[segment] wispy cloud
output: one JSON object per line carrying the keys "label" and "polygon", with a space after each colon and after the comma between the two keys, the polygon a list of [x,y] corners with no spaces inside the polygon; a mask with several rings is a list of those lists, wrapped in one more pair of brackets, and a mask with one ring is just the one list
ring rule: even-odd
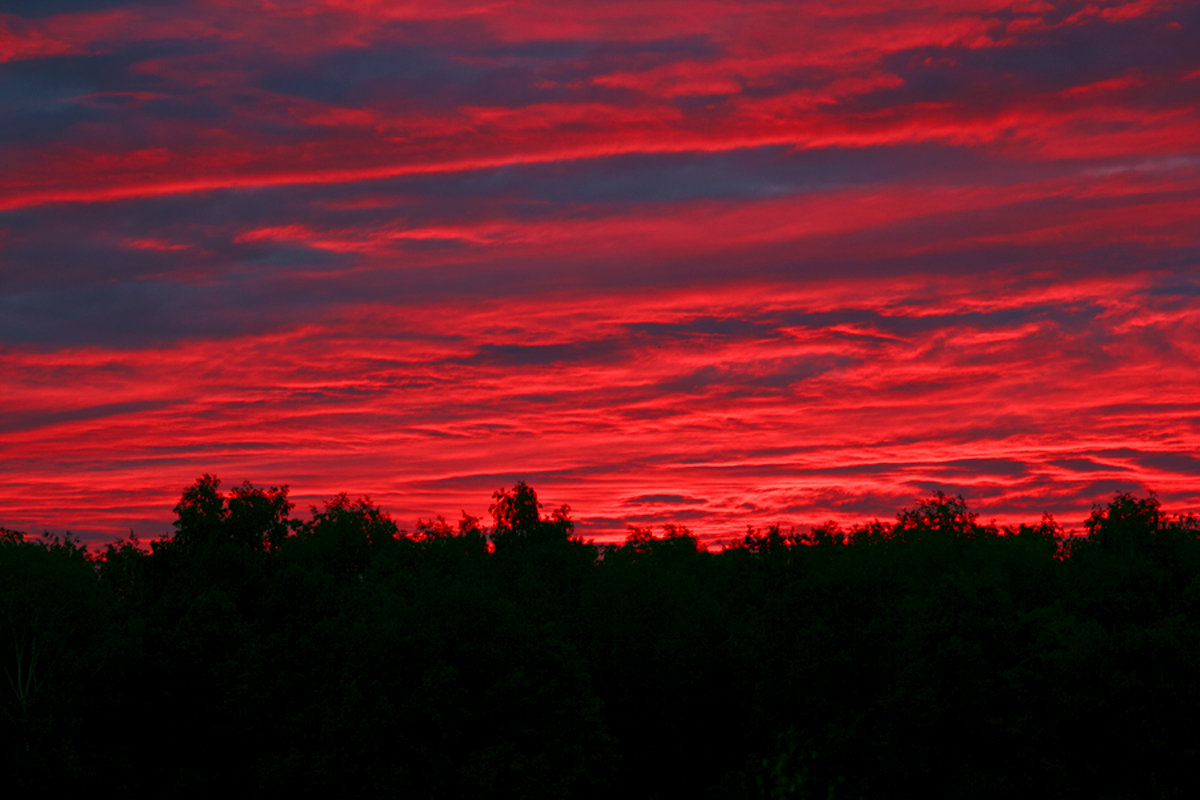
{"label": "wispy cloud", "polygon": [[93,536],[166,533],[177,493],[203,471],[266,484],[290,483],[303,504],[342,490],[367,493],[401,519],[484,511],[492,489],[525,478],[552,503],[571,503],[585,534],[622,535],[625,525],[682,520],[706,536],[732,536],[749,524],[872,518],[931,490],[962,491],[987,515],[1010,521],[1052,510],[1072,524],[1113,490],[1155,487],[1170,508],[1200,510],[1200,282],[1200,107],[1194,2],[817,3],[430,3],[18,2],[0,16],[0,371],[0,483],[5,527],[74,528]]}

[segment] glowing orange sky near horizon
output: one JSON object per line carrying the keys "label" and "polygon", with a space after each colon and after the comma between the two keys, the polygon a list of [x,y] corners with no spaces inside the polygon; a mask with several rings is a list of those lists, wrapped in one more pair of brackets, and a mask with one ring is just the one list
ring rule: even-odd
{"label": "glowing orange sky near horizon", "polygon": [[986,520],[1036,522],[1045,511],[1072,527],[1115,492],[1156,490],[1168,512],[1200,512],[1200,2],[853,2],[457,3],[14,0],[0,17],[0,394],[0,527],[77,532],[96,544],[133,530],[145,538],[167,534],[180,491],[205,472],[232,484],[289,485],[299,511],[338,492],[368,495],[407,528],[420,517],[485,514],[492,490],[527,480],[549,507],[570,503],[581,534],[611,540],[632,524],[684,523],[711,541],[757,526],[887,518],[935,490],[962,495]]}

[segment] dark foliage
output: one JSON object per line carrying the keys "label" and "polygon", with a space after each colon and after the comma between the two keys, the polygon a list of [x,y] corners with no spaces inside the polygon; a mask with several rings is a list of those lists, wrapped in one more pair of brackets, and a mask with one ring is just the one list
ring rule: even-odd
{"label": "dark foliage", "polygon": [[1083,536],[1068,537],[1053,520],[1003,529],[980,523],[962,499],[936,495],[884,522],[844,529],[831,522],[809,531],[751,530],[720,552],[708,552],[686,528],[632,529],[623,544],[599,547],[576,538],[566,505],[545,515],[533,489],[522,483],[494,494],[490,529],[466,515],[454,527],[439,517],[406,534],[370,500],[339,495],[297,521],[285,488],[237,487],[227,494],[206,474],[180,497],[174,538],[143,544],[132,537],[91,555],[75,540],[0,530],[0,739],[8,784],[16,795],[109,786],[116,792],[159,796],[320,794],[437,797],[659,797],[784,798],[1047,795],[1085,798],[1196,796],[1200,736],[1192,722],[1200,708],[1200,520],[1164,515],[1156,498],[1121,494],[1092,513]]}

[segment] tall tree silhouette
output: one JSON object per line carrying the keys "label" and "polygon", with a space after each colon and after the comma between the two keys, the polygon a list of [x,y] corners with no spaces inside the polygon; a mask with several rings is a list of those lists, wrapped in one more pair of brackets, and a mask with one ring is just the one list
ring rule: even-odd
{"label": "tall tree silhouette", "polygon": [[493,493],[493,503],[488,507],[494,522],[492,540],[497,552],[529,546],[550,545],[567,541],[574,529],[569,506],[565,505],[553,510],[548,518],[541,517],[542,504],[538,500],[535,490],[520,480],[511,490],[500,489]]}
{"label": "tall tree silhouette", "polygon": [[323,509],[312,508],[312,520],[301,525],[297,538],[302,550],[317,558],[328,571],[349,574],[361,574],[375,555],[395,541],[398,534],[398,528],[390,516],[375,505],[366,497],[351,501],[346,493],[342,493],[325,502]]}
{"label": "tall tree silhouette", "polygon": [[291,530],[289,515],[293,505],[287,498],[288,487],[256,488],[247,481],[234,489],[232,495],[227,497],[220,489],[220,480],[213,475],[205,474],[184,491],[174,510],[176,514],[174,543],[187,551],[224,544],[234,544],[254,550],[276,549]]}

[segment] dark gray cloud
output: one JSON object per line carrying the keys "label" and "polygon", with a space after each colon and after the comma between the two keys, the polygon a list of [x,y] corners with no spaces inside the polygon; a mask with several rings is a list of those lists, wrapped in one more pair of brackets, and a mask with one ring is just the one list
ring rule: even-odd
{"label": "dark gray cloud", "polygon": [[652,321],[632,323],[625,327],[636,336],[643,336],[652,341],[664,341],[669,342],[703,340],[735,340],[772,338],[778,334],[773,325],[753,318],[700,316],[676,322],[656,322]]}
{"label": "dark gray cloud", "polygon": [[1081,473],[1095,472],[1127,471],[1126,467],[1098,462],[1087,458],[1068,458],[1049,461],[1050,464]]}
{"label": "dark gray cloud", "polygon": [[[59,347],[81,344],[92,346],[139,347],[193,338],[221,339],[294,325],[325,314],[327,307],[287,281],[266,280],[253,273],[228,276],[219,283],[206,282],[194,285],[151,279],[110,283],[90,282],[58,287],[0,293],[0,342],[9,345]],[[291,296],[278,290],[291,286]]]}
{"label": "dark gray cloud", "polygon": [[553,344],[490,344],[480,347],[476,354],[462,362],[511,367],[541,366],[563,363],[595,363],[611,360],[624,352],[626,347],[624,343],[613,340],[592,340]]}
{"label": "dark gray cloud", "polygon": [[51,16],[58,14],[81,12],[90,12],[121,8],[129,8],[132,4],[127,0],[7,0],[0,9],[4,12],[27,18],[35,18]]}
{"label": "dark gray cloud", "polygon": [[153,59],[182,57],[208,51],[203,42],[174,41],[138,43],[98,53],[58,55],[7,63],[0,73],[0,98],[6,110],[5,126],[0,127],[0,146],[13,146],[51,137],[60,142],[76,140],[79,146],[125,148],[164,146],[160,138],[164,121],[187,123],[218,123],[227,119],[228,108],[218,104],[218,94],[182,93],[170,79],[137,66]]}
{"label": "dark gray cloud", "polygon": [[1137,457],[1138,462],[1144,466],[1153,469],[1200,477],[1200,458],[1189,453],[1167,452],[1145,453]]}
{"label": "dark gray cloud", "polygon": [[[1047,93],[1113,78],[1134,70],[1145,73],[1191,71],[1194,59],[1194,32],[1200,24],[1200,7],[1178,4],[1166,15],[1152,14],[1115,23],[1090,23],[1067,25],[1033,34],[1007,46],[983,48],[955,47],[926,47],[894,53],[884,61],[884,68],[904,79],[902,87],[883,89],[857,101],[862,108],[887,108],[902,103],[947,101],[989,112],[1034,93]],[[1061,3],[1058,11],[1046,15],[1049,21],[1064,17]],[[1179,23],[1180,29],[1174,30],[1163,27],[1168,20]],[[1152,95],[1143,97],[1148,104],[1162,101]]]}
{"label": "dark gray cloud", "polygon": [[720,396],[729,399],[758,396],[764,393],[772,394],[786,391],[805,381],[846,367],[854,363],[853,359],[839,355],[783,359],[773,364],[769,372],[754,366],[741,367],[729,364],[704,366],[653,385],[652,393],[663,395]]}
{"label": "dark gray cloud", "polygon": [[672,494],[653,494],[651,495],[642,495],[630,498],[624,501],[624,505],[704,505],[707,501],[703,499],[689,496]]}
{"label": "dark gray cloud", "polygon": [[[463,62],[434,46],[410,43],[381,43],[363,48],[341,49],[320,55],[306,63],[265,63],[256,84],[269,91],[347,107],[386,105],[392,102],[415,103],[427,108],[450,108],[463,101],[469,87],[483,80],[488,73],[488,67]],[[474,99],[483,100],[483,94]]]}
{"label": "dark gray cloud", "polygon": [[983,475],[1015,478],[1023,476],[1029,473],[1029,465],[1021,461],[1005,458],[969,458],[943,462],[937,466],[942,469],[949,471],[978,475]]}
{"label": "dark gray cloud", "polygon": [[1095,502],[1099,504],[1108,502],[1117,493],[1142,493],[1147,489],[1143,482],[1132,479],[1125,480],[1121,479],[1106,479],[1089,482],[1079,487],[1074,495],[1081,498],[1096,498]]}
{"label": "dark gray cloud", "polygon": [[0,433],[16,433],[64,423],[98,420],[137,414],[169,407],[172,401],[154,401],[146,400],[100,404],[67,410],[45,411],[30,409],[14,413],[9,412],[0,418]]}

